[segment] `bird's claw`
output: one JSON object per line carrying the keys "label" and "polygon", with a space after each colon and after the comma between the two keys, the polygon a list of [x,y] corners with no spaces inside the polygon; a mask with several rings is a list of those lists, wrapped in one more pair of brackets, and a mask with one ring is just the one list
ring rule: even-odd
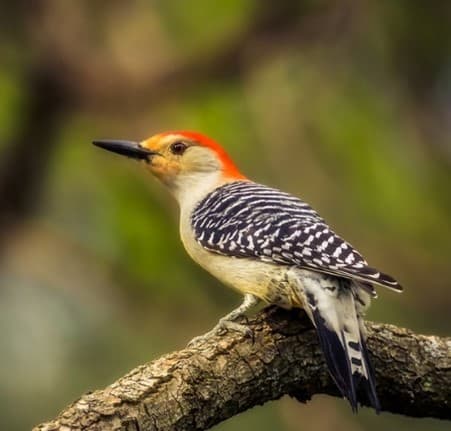
{"label": "bird's claw", "polygon": [[229,331],[233,331],[238,332],[245,337],[250,338],[254,343],[254,335],[252,329],[247,326],[243,324],[228,320],[221,319],[218,323],[213,329],[202,335],[193,338],[188,344],[188,348],[196,347],[202,344],[208,340],[211,336],[218,335],[223,335]]}

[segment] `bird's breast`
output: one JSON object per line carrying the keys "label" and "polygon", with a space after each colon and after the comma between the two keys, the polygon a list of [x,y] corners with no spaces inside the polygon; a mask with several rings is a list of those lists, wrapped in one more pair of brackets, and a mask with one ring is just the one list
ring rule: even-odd
{"label": "bird's breast", "polygon": [[290,308],[294,306],[302,306],[298,293],[298,287],[293,281],[289,274],[290,266],[278,265],[252,258],[242,258],[219,254],[208,250],[198,243],[191,225],[181,218],[180,231],[182,241],[186,250],[192,259],[211,274],[225,284],[244,294],[252,294],[269,303],[278,305],[285,308]]}

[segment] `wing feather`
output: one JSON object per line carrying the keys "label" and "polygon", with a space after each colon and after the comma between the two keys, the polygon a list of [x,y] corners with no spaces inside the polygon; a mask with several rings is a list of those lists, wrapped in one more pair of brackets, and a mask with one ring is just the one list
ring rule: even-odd
{"label": "wing feather", "polygon": [[208,195],[195,209],[192,215],[192,224],[198,243],[211,252],[245,258],[253,258],[269,262],[296,266],[360,281],[375,295],[375,291],[368,286],[375,284],[399,291],[403,289],[394,278],[369,266],[361,254],[348,243],[332,231],[322,218],[305,202],[289,194],[258,184],[246,181],[237,181],[223,186]]}

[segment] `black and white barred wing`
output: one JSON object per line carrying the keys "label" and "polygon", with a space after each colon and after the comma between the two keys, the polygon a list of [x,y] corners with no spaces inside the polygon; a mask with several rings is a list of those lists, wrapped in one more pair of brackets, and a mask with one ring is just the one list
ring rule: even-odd
{"label": "black and white barred wing", "polygon": [[224,185],[207,196],[195,209],[192,216],[192,223],[197,241],[205,248],[213,252],[229,256],[255,258],[264,261],[307,268],[360,281],[365,285],[376,284],[396,290],[403,290],[397,281],[390,276],[368,266],[359,252],[332,231],[324,221],[308,204],[289,194],[261,185],[246,181],[238,181]]}

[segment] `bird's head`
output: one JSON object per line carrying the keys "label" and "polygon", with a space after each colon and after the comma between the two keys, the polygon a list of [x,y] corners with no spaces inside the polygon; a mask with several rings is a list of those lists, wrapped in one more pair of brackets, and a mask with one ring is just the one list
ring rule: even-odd
{"label": "bird's head", "polygon": [[176,131],[157,134],[139,143],[128,141],[102,140],[92,142],[96,145],[107,150],[144,162],[146,168],[162,182],[180,199],[183,194],[197,192],[199,188],[210,188],[229,181],[245,179],[223,148],[213,140],[197,132]]}

